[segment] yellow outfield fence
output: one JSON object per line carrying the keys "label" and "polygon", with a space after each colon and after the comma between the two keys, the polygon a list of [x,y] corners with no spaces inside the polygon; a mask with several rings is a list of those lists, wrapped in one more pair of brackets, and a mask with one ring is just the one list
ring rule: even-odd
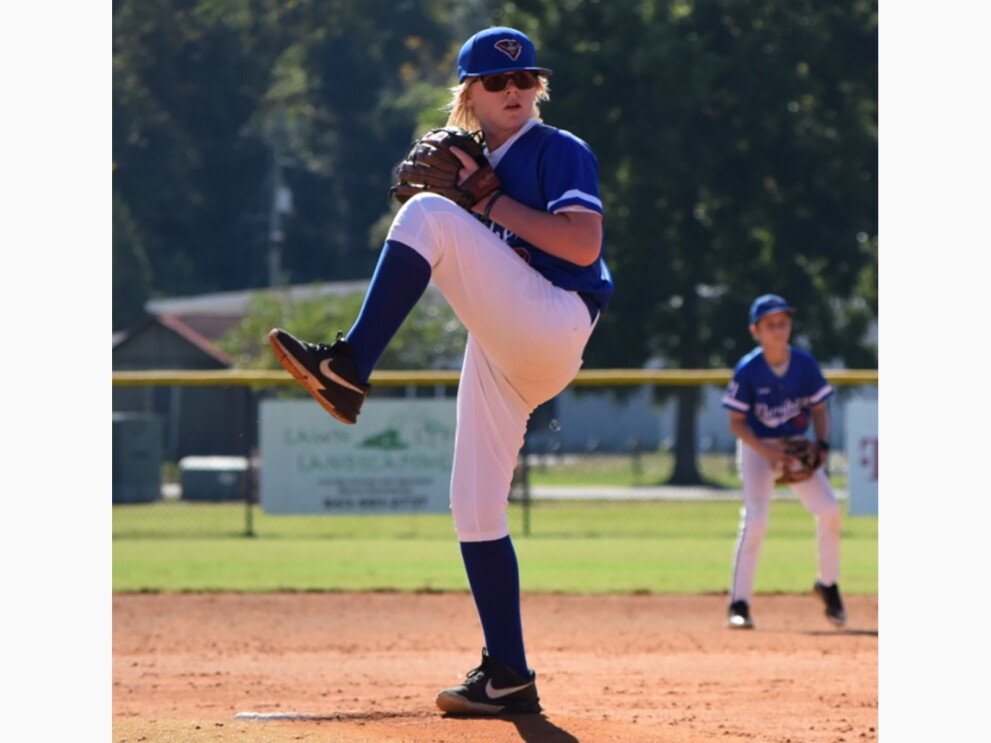
{"label": "yellow outfield fence", "polygon": [[[293,384],[296,380],[284,370],[227,370],[205,371],[173,370],[144,370],[140,371],[113,371],[113,386],[273,386]],[[732,375],[732,369],[699,370],[655,369],[588,369],[579,372],[571,386],[631,386],[647,384],[662,386],[695,386],[728,383]],[[409,385],[442,386],[458,386],[460,371],[375,371],[370,380],[374,387],[400,387]],[[833,385],[878,385],[878,369],[828,369],[822,371],[827,380]]]}
{"label": "yellow outfield fence", "polygon": [[[115,406],[114,441],[114,503],[160,503],[139,520],[140,509],[126,509],[115,516],[115,534],[139,537],[160,534],[214,534],[225,529],[251,536],[276,530],[277,516],[256,524],[259,480],[256,434],[259,399],[278,388],[296,387],[296,379],[284,370],[113,370]],[[596,402],[575,404],[573,415],[563,424],[562,410],[547,411],[534,428],[533,441],[528,438],[514,478],[511,499],[522,503],[523,534],[530,533],[530,468],[554,476],[556,465],[576,467],[593,485],[577,488],[543,488],[541,499],[573,497],[603,503],[607,513],[619,518],[624,500],[659,497],[660,484],[667,482],[676,462],[671,446],[677,425],[674,402],[663,411],[644,412],[652,388],[723,387],[731,380],[732,369],[581,369],[570,388],[636,388],[636,398],[613,410]],[[723,424],[714,435],[699,422],[699,470],[705,481],[725,490],[736,482],[734,453],[721,439],[731,437]],[[450,394],[460,381],[459,370],[376,370],[369,381],[381,391],[436,387],[436,395]],[[835,387],[847,387],[856,396],[856,387],[878,387],[877,369],[824,369],[825,378]],[[226,499],[245,504],[243,532],[237,523],[240,511],[227,509],[212,522],[202,516],[211,506],[223,507]],[[838,473],[845,470],[843,452],[838,449],[834,458]],[[617,487],[601,485],[616,480]]]}

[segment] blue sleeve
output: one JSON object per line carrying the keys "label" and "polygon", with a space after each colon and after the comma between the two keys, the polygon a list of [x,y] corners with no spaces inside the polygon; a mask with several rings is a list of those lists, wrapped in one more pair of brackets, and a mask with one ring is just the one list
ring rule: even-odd
{"label": "blue sleeve", "polygon": [[825,378],[817,362],[811,357],[809,357],[809,371],[808,373],[810,382],[809,387],[811,393],[809,397],[809,405],[816,405],[822,402],[832,394],[834,390]]}
{"label": "blue sleeve", "polygon": [[723,396],[722,403],[724,407],[744,413],[749,412],[753,401],[753,390],[752,385],[748,382],[744,373],[745,367],[737,367],[734,371],[733,377],[729,383]]}
{"label": "blue sleeve", "polygon": [[599,190],[598,173],[598,163],[590,147],[583,141],[566,132],[559,132],[559,136],[551,137],[541,158],[540,167],[541,188],[546,202],[546,211],[553,213],[569,206],[581,206],[602,214],[603,208]]}

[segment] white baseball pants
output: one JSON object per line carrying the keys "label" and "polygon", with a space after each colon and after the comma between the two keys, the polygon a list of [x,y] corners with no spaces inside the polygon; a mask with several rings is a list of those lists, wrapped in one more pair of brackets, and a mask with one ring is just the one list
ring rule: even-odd
{"label": "white baseball pants", "polygon": [[507,508],[511,481],[531,411],[560,392],[573,380],[582,364],[582,355],[593,328],[588,309],[577,293],[558,288],[531,267],[475,217],[442,196],[420,193],[402,205],[386,238],[407,244],[426,259],[432,268],[432,280],[469,332],[458,394],[454,460],[451,481],[451,507],[458,541],[494,541],[508,535]]}
{"label": "white baseball pants", "polygon": [[[778,474],[761,454],[749,446],[737,441],[737,461],[743,483],[743,504],[734,560],[730,601],[742,600],[750,602],[760,550],[766,533],[772,494],[775,487],[774,482]],[[789,486],[809,511],[816,516],[819,572],[818,579],[827,586],[837,582],[839,575],[841,520],[841,510],[825,472],[820,468],[806,481]]]}

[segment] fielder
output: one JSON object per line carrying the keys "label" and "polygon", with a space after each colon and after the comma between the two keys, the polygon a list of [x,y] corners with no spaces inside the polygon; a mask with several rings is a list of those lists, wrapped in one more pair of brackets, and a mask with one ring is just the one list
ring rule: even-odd
{"label": "fielder", "polygon": [[440,158],[441,140],[422,138],[401,167],[403,184],[392,191],[403,204],[392,224],[360,313],[350,331],[330,345],[305,342],[274,328],[268,338],[278,359],[331,415],[353,425],[369,390],[371,373],[386,346],[432,280],[469,330],[457,399],[457,420],[450,496],[454,525],[485,642],[480,665],[458,686],[440,692],[436,704],[445,712],[463,714],[533,713],[541,710],[533,672],[526,658],[521,620],[519,569],[507,522],[507,507],[512,475],[531,411],[566,388],[581,367],[584,349],[614,290],[611,275],[603,259],[602,203],[599,192],[597,160],[587,144],[570,133],[542,123],[538,102],[549,99],[548,69],[537,66],[535,47],[527,36],[513,28],[495,27],[478,32],[464,43],[458,57],[458,85],[451,90],[448,126],[483,133],[485,148],[481,163],[462,150],[452,150],[458,159],[457,181],[446,189],[425,185],[441,173],[425,164],[427,157]]}
{"label": "fielder", "polygon": [[[823,467],[829,448],[830,421],[825,401],[833,392],[812,355],[789,345],[794,309],[778,295],[768,294],[757,298],[749,309],[750,332],[759,345],[737,363],[722,402],[729,411],[729,427],[738,440],[737,454],[743,485],[743,505],[733,568],[728,621],[730,628],[752,629],[754,625],[750,610],[756,565],[767,528],[771,497],[776,483],[787,482],[803,503],[817,518],[819,576],[812,589],[824,600],[826,617],[836,626],[844,626],[846,617],[837,581],[839,576],[841,511]],[[808,469],[796,476],[787,471],[798,464],[788,451],[788,439],[804,436],[811,421],[816,440]]]}

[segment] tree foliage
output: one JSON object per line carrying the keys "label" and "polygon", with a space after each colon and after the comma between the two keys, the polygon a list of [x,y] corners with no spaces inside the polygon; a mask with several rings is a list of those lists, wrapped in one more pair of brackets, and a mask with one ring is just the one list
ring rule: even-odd
{"label": "tree foliage", "polygon": [[[315,284],[310,296],[299,300],[282,291],[260,292],[254,295],[250,311],[242,321],[227,333],[219,346],[234,359],[235,366],[246,369],[276,369],[280,368],[266,341],[268,332],[275,327],[287,328],[296,336],[311,342],[332,342],[337,331],[346,333],[361,309],[363,293],[338,294],[321,292],[321,285]],[[438,293],[431,289],[426,292],[384,352],[379,367],[392,370],[459,369],[468,335],[454,313]]]}
{"label": "tree foliage", "polygon": [[[503,3],[480,0],[251,0],[114,0],[114,326],[119,330],[138,316],[143,298],[271,285],[269,250],[279,245],[282,272],[275,281],[295,284],[369,277],[395,206],[386,197],[393,167],[417,132],[440,122],[461,41],[486,25],[513,25],[526,31],[537,44],[541,63],[555,70],[544,119],[587,140],[599,158],[608,258],[618,290],[586,353],[586,367],[629,367],[652,363],[683,368],[727,368],[753,346],[746,323],[747,306],[759,293],[778,292],[798,307],[795,342],[830,364],[875,367],[878,349],[869,334],[878,312],[878,6],[876,0],[824,3],[805,0],[519,0]],[[694,480],[694,390],[680,392],[678,481]],[[291,207],[273,212],[279,182],[292,194]],[[353,318],[333,318],[345,331]]]}
{"label": "tree foliage", "polygon": [[[147,255],[149,293],[169,295],[264,286],[275,143],[293,200],[285,225],[284,279],[292,283],[367,277],[392,209],[386,195],[392,167],[416,131],[439,121],[460,40],[487,23],[517,24],[537,41],[542,62],[555,69],[546,119],[589,140],[601,161],[609,259],[617,280],[617,296],[587,354],[590,365],[636,366],[653,358],[684,367],[725,366],[749,347],[744,308],[757,293],[776,290],[801,307],[799,328],[819,354],[861,367],[873,363],[874,351],[863,337],[877,310],[877,2],[824,4],[803,0],[665,0],[476,2],[353,0],[165,0],[155,3],[117,0],[114,5],[114,204],[127,212],[133,236]],[[130,268],[114,262],[124,278]]]}
{"label": "tree foliage", "polygon": [[[754,297],[770,291],[781,294],[798,307],[796,343],[811,346],[818,357],[856,367],[874,367],[877,353],[867,334],[877,311],[877,2],[822,4],[809,0],[597,1],[520,0],[505,21],[526,29],[538,42],[542,63],[555,70],[552,100],[544,109],[551,123],[573,130],[592,145],[600,160],[606,215],[607,249],[618,291],[590,345],[586,357],[592,366],[623,367],[652,362],[682,368],[729,367],[754,345],[747,331],[747,307]],[[695,460],[695,409],[700,398],[697,388],[680,389],[674,483],[700,482]]]}
{"label": "tree foliage", "polygon": [[[132,216],[136,234],[147,251],[151,275],[150,294],[170,296],[280,284],[359,278],[370,274],[380,244],[370,243],[370,228],[393,207],[387,201],[391,171],[411,140],[424,111],[442,105],[451,67],[451,4],[440,0],[364,0],[253,0],[165,0],[153,3],[119,0],[114,3],[113,96],[114,197]],[[272,219],[278,179],[293,197],[276,231]],[[274,232],[281,232],[281,274],[273,278],[268,260]],[[116,285],[130,283],[127,263],[114,263]],[[130,311],[114,314],[115,330],[135,319]]]}
{"label": "tree foliage", "polygon": [[618,286],[614,310],[606,315],[589,354],[595,364],[634,367],[654,357],[684,368],[722,367],[732,363],[753,345],[746,331],[746,308],[756,295],[777,291],[801,308],[799,327],[821,356],[869,367],[877,361],[865,338],[869,320],[876,317],[877,203],[877,6],[871,2],[828,4],[800,1],[621,2],[525,0],[507,20],[527,27],[539,41],[542,62],[554,69],[552,100],[545,108],[550,123],[571,129],[591,143],[601,163],[609,257]]}

